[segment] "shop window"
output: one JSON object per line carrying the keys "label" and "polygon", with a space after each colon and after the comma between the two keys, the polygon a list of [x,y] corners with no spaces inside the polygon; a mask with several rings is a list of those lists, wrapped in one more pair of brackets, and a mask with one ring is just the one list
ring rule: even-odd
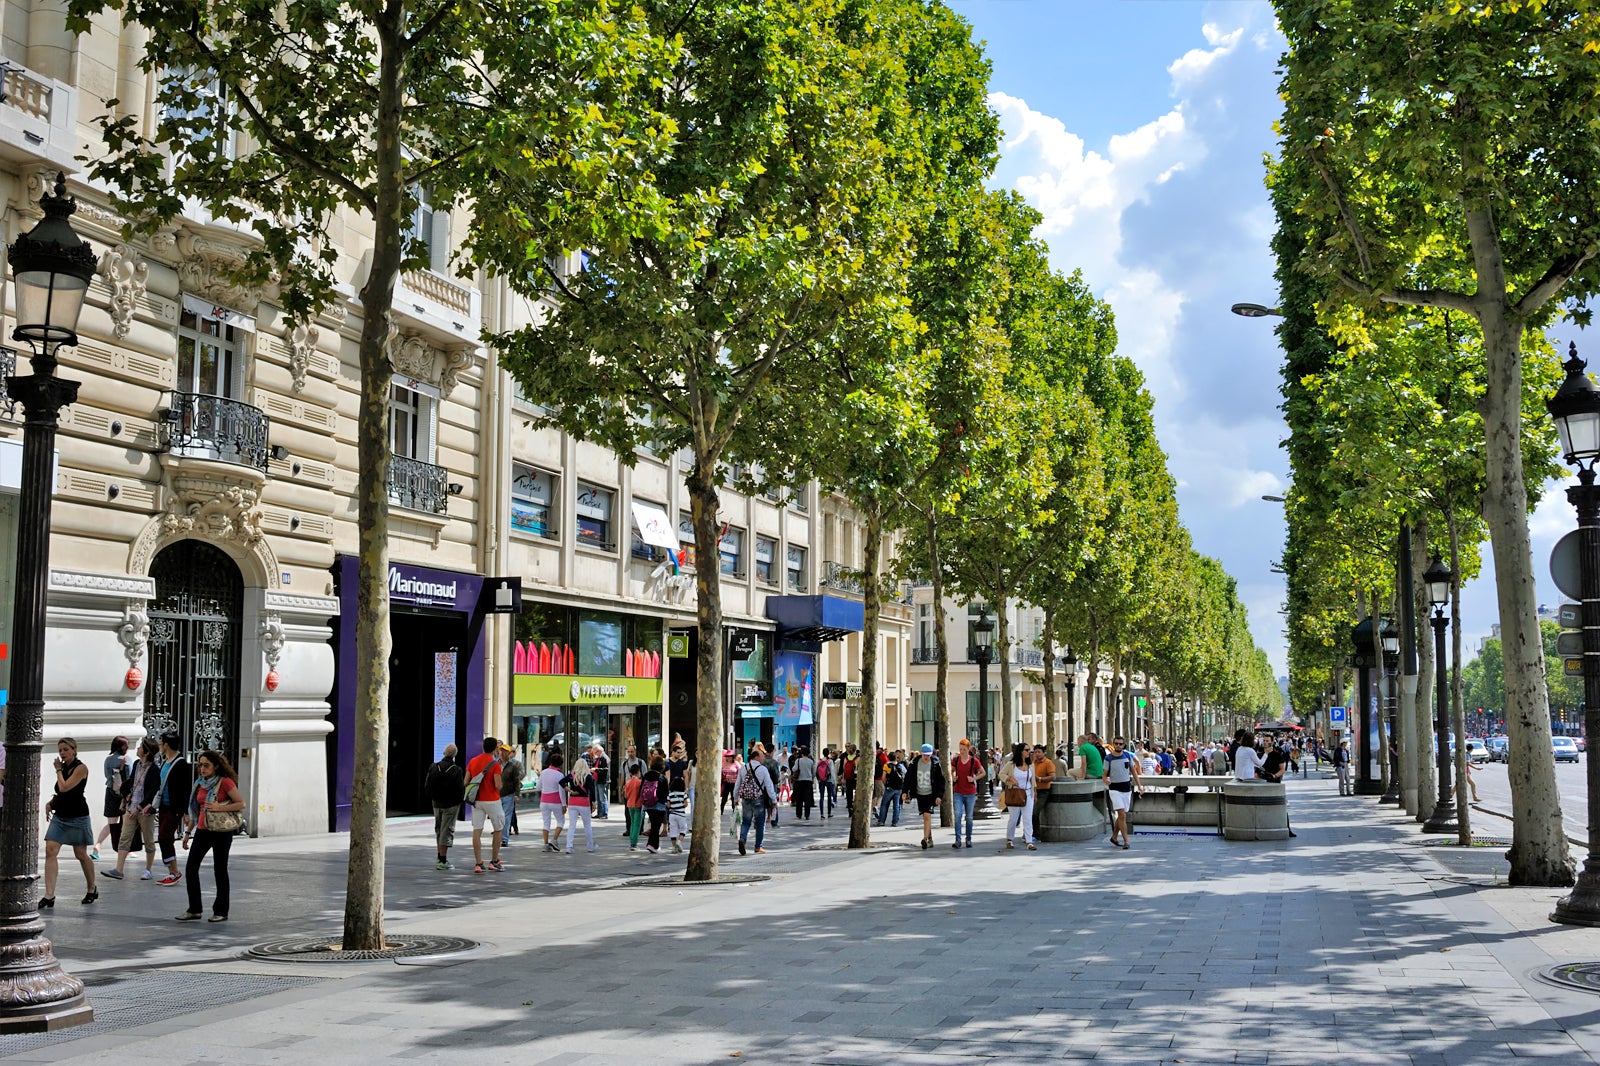
{"label": "shop window", "polygon": [[615,544],[613,537],[613,508],[615,493],[611,490],[579,482],[575,511],[578,543],[606,551],[614,550]]}
{"label": "shop window", "polygon": [[[965,693],[966,699],[965,713],[966,723],[966,735],[976,747],[981,736],[978,691],[969,691]],[[991,746],[998,744],[997,713],[999,706],[999,693],[991,690],[988,694],[988,732],[987,737]]]}
{"label": "shop window", "polygon": [[692,517],[689,512],[680,512],[680,517],[678,529],[678,536],[681,547],[680,551],[681,565],[691,569],[695,567],[696,555],[695,536]]}
{"label": "shop window", "polygon": [[763,585],[775,585],[774,564],[777,551],[777,541],[772,538],[757,535],[754,554],[756,577]]}
{"label": "shop window", "polygon": [[519,463],[512,463],[511,526],[513,530],[553,539],[559,535],[553,502],[555,498],[556,475]]}
{"label": "shop window", "polygon": [[786,561],[786,580],[787,588],[794,592],[803,593],[807,592],[807,576],[806,559],[807,551],[805,547],[792,545],[787,548]]}
{"label": "shop window", "polygon": [[745,531],[739,528],[728,527],[719,540],[719,567],[721,573],[737,578],[746,576],[744,561],[744,551]]}

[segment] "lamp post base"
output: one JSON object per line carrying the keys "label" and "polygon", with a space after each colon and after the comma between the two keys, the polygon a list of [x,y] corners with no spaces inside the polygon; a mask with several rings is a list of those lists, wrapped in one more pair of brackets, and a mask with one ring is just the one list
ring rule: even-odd
{"label": "lamp post base", "polygon": [[1420,831],[1425,834],[1454,834],[1459,832],[1459,824],[1455,807],[1453,801],[1448,803],[1436,803],[1433,813],[1421,824]]}
{"label": "lamp post base", "polygon": [[1383,792],[1382,780],[1374,780],[1364,781],[1358,780],[1355,784],[1354,791],[1356,795],[1367,796],[1381,796]]}
{"label": "lamp post base", "polygon": [[974,820],[991,820],[1003,817],[1003,813],[995,803],[992,792],[986,790],[979,793],[977,804],[973,813]]}
{"label": "lamp post base", "polygon": [[86,1023],[93,1019],[93,1009],[86,999],[82,981],[64,972],[55,958],[49,940],[43,936],[44,926],[36,913],[18,916],[22,920],[8,929],[0,925],[0,1034],[13,1034],[46,1032]]}
{"label": "lamp post base", "polygon": [[1571,894],[1559,900],[1549,917],[1553,923],[1593,927],[1600,927],[1600,870],[1596,869],[1595,859],[1586,860]]}

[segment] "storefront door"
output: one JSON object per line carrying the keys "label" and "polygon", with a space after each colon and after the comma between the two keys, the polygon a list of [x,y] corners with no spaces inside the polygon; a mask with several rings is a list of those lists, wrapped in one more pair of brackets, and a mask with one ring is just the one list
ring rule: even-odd
{"label": "storefront door", "polygon": [[149,613],[149,678],[142,725],[148,735],[177,731],[188,753],[213,748],[238,763],[239,680],[243,582],[238,566],[222,551],[200,540],[183,540],[161,550],[150,567],[157,591]]}

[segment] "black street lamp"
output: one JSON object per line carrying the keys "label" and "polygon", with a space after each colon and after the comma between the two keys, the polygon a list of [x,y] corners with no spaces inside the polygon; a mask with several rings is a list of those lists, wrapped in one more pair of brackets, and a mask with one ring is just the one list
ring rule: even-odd
{"label": "black street lamp", "polygon": [[1445,634],[1448,621],[1446,614],[1454,578],[1450,569],[1435,554],[1423,576],[1429,601],[1434,611],[1431,621],[1434,630],[1436,669],[1436,707],[1435,711],[1436,745],[1435,759],[1438,794],[1432,814],[1422,825],[1421,832],[1433,834],[1455,833],[1459,830],[1453,785],[1451,780],[1452,766],[1449,749],[1450,723],[1448,709]]}
{"label": "black street lamp", "polygon": [[1359,704],[1355,721],[1357,725],[1357,779],[1355,783],[1355,795],[1379,795],[1382,791],[1381,782],[1374,779],[1372,772],[1373,753],[1372,748],[1371,674],[1370,669],[1374,665],[1372,653],[1372,634],[1375,623],[1373,618],[1367,617],[1351,628],[1352,660],[1358,672],[1359,684]]}
{"label": "black street lamp", "polygon": [[1381,620],[1380,641],[1383,654],[1384,702],[1383,714],[1387,722],[1386,736],[1388,749],[1386,755],[1390,770],[1388,786],[1379,800],[1380,804],[1401,805],[1399,756],[1397,734],[1398,723],[1397,718],[1398,701],[1400,637],[1393,619],[1384,616]]}
{"label": "black street lamp", "polygon": [[40,199],[44,217],[31,232],[20,235],[8,250],[15,288],[16,324],[13,337],[30,345],[32,374],[8,379],[9,396],[24,405],[25,415],[17,540],[11,691],[6,717],[7,803],[0,810],[0,1033],[45,1031],[90,1021],[93,1015],[81,981],[61,970],[37,908],[40,768],[43,733],[43,683],[54,449],[60,409],[76,400],[79,383],[55,378],[57,348],[78,343],[76,325],[98,260],[91,247],[74,232],[68,221],[76,206],[59,174],[53,191]]}
{"label": "black street lamp", "polygon": [[1075,700],[1076,674],[1079,661],[1069,646],[1061,662],[1066,672],[1065,676],[1067,707],[1067,747],[1065,765],[1069,769],[1073,766],[1076,750]]}
{"label": "black street lamp", "polygon": [[[1577,356],[1575,344],[1570,345],[1565,380],[1546,405],[1556,424],[1566,462],[1578,468],[1579,484],[1568,489],[1567,495],[1578,514],[1583,667],[1586,735],[1592,740],[1600,735],[1600,487],[1595,486],[1595,462],[1600,456],[1600,392],[1585,373],[1586,363]],[[1589,851],[1571,894],[1559,900],[1550,918],[1554,922],[1600,927],[1600,862],[1594,851],[1600,844],[1600,759],[1591,754],[1586,760]]]}
{"label": "black street lamp", "polygon": [[[980,606],[980,616],[973,626],[975,644],[971,652],[979,670],[979,743],[986,770],[990,765],[990,720],[987,681],[988,668],[993,660],[993,635],[995,627],[985,604]],[[990,819],[999,817],[1000,813],[994,803],[991,775],[986,774],[979,791],[974,819]]]}

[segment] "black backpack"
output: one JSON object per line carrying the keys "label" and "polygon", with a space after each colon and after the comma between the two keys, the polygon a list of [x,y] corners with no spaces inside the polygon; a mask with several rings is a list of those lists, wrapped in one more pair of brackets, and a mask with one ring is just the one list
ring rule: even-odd
{"label": "black backpack", "polygon": [[464,770],[454,761],[440,761],[430,766],[425,779],[425,790],[434,806],[444,808],[460,805],[465,800]]}

